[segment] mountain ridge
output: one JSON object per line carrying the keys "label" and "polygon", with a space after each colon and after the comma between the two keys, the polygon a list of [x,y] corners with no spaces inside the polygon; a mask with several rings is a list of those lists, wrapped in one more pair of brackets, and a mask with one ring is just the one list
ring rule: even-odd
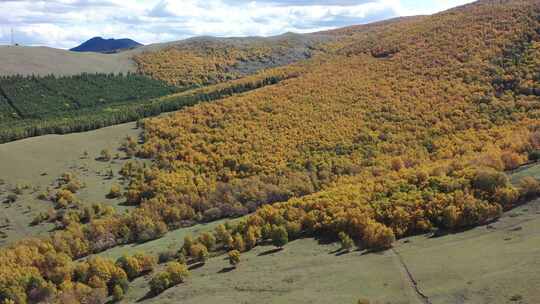
{"label": "mountain ridge", "polygon": [[86,52],[109,53],[115,53],[124,50],[131,49],[143,46],[143,44],[128,38],[114,39],[115,38],[105,39],[99,36],[96,36],[84,42],[80,45],[69,50],[71,51],[78,52]]}

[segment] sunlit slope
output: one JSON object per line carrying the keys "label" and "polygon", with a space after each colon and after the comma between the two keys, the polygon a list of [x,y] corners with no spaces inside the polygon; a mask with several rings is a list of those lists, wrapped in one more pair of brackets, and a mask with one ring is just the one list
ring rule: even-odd
{"label": "sunlit slope", "polygon": [[[398,236],[425,230],[433,226],[466,226],[481,223],[496,217],[502,208],[510,207],[517,194],[502,183],[488,189],[475,186],[475,180],[484,176],[477,171],[510,169],[526,161],[528,153],[537,148],[535,95],[525,94],[511,87],[500,88],[497,83],[506,79],[508,60],[519,64],[527,50],[534,46],[538,37],[538,1],[508,1],[497,3],[485,1],[432,16],[380,24],[366,28],[351,29],[336,42],[325,45],[325,52],[305,65],[301,76],[280,85],[212,104],[196,106],[166,118],[151,119],[145,123],[146,141],[141,154],[158,159],[148,187],[134,185],[133,200],[158,208],[174,205],[188,206],[201,214],[212,209],[208,218],[246,213],[261,205],[325,190],[318,194],[277,206],[278,209],[299,208],[300,216],[292,220],[302,222],[303,214],[315,208],[329,217],[313,219],[321,229],[337,230],[338,213],[358,207],[358,212],[380,224],[391,227],[394,234]],[[453,220],[443,220],[445,214]],[[472,207],[474,215],[467,214]]]}

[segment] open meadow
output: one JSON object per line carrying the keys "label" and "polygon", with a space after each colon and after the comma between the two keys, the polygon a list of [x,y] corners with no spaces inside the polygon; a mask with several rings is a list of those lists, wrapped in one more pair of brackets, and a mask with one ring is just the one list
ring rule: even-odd
{"label": "open meadow", "polygon": [[[114,154],[118,152],[119,143],[127,136],[138,136],[139,132],[134,122],[87,132],[64,135],[49,135],[17,141],[0,145],[0,180],[4,181],[0,188],[0,207],[2,211],[0,218],[2,225],[0,232],[0,243],[5,244],[29,236],[46,234],[55,226],[51,223],[45,223],[34,226],[30,224],[35,216],[42,212],[46,212],[54,207],[52,202],[39,199],[39,194],[55,184],[56,180],[64,173],[69,172],[74,173],[82,182],[84,186],[77,195],[80,200],[89,204],[101,202],[116,206],[120,211],[125,207],[119,206],[121,199],[107,199],[106,195],[114,182],[118,183],[118,175],[112,178],[108,176],[108,171],[118,172],[125,160],[117,159],[110,162],[95,161],[104,148]],[[21,188],[21,193],[13,203],[5,202],[10,194],[14,194],[16,187]]]}

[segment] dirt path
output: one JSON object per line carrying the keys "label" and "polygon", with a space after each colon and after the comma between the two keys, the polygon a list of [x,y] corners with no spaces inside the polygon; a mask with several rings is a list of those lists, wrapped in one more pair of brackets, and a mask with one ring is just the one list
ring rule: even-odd
{"label": "dirt path", "polygon": [[418,303],[425,304],[433,304],[430,300],[420,289],[417,282],[414,278],[408,267],[399,253],[395,248],[392,248],[391,251],[393,255],[393,258],[397,266],[399,267],[400,273],[403,279],[411,288],[418,299]]}

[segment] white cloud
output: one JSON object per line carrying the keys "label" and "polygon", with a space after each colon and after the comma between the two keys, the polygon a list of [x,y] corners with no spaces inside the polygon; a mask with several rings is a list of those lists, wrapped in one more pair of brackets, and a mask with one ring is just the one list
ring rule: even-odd
{"label": "white cloud", "polygon": [[406,0],[231,0],[39,0],[0,0],[0,9],[3,13],[0,23],[0,43],[9,43],[10,29],[14,27],[16,40],[23,44],[38,44],[64,48],[70,48],[91,37],[98,36],[121,38],[131,38],[143,43],[149,43],[176,40],[199,35],[234,36],[259,35],[265,36],[278,34],[289,31],[300,32],[308,32],[355,24],[367,23],[396,16],[430,13],[472,1],[464,0],[442,0],[428,1]]}

